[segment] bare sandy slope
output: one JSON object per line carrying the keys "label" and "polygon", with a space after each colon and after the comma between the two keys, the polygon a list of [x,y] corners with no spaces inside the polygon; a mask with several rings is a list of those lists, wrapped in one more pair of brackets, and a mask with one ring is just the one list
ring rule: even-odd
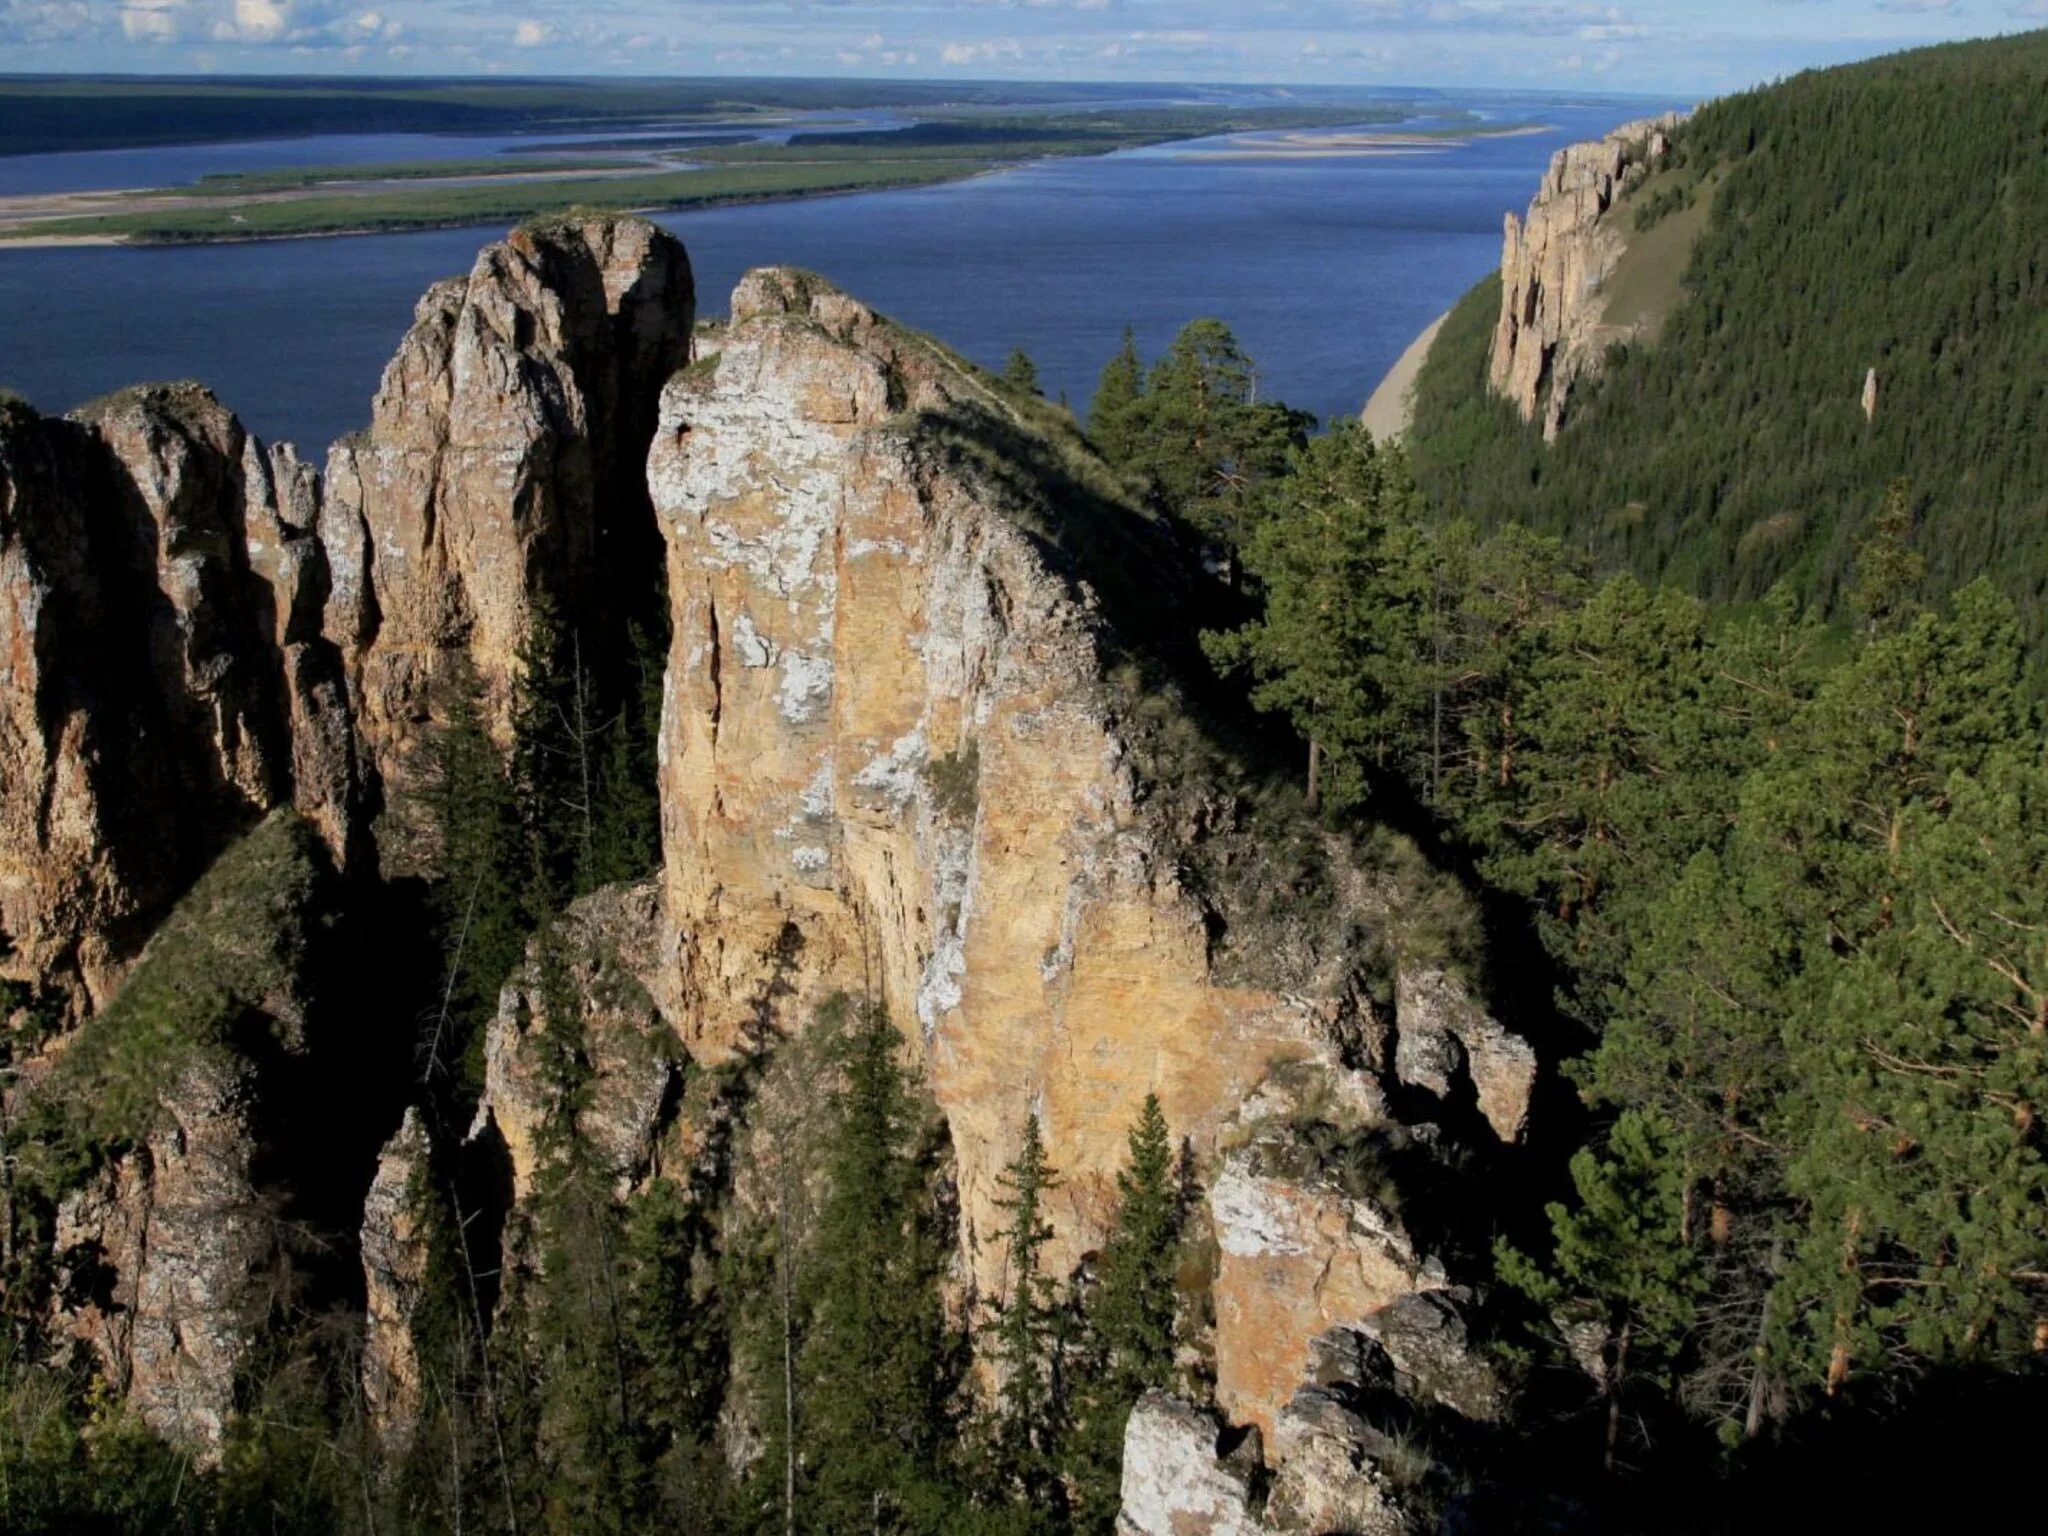
{"label": "bare sandy slope", "polygon": [[1362,413],[1363,424],[1377,441],[1397,438],[1404,434],[1412,420],[1414,388],[1421,369],[1436,338],[1448,318],[1447,312],[1425,329],[1409,346],[1373,393]]}

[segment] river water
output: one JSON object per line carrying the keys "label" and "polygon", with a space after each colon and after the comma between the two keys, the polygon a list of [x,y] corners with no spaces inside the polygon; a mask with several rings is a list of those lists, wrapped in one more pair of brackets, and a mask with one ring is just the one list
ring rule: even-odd
{"label": "river water", "polygon": [[[1526,205],[1553,151],[1669,103],[1604,99],[1503,101],[1489,96],[1482,107],[1493,118],[1542,123],[1543,131],[1397,154],[1348,151],[1334,134],[1325,154],[1262,154],[1258,141],[1218,140],[1035,164],[947,186],[663,216],[691,250],[704,313],[720,313],[737,278],[752,265],[787,262],[820,271],[866,302],[994,367],[1017,345],[1033,354],[1049,392],[1083,405],[1127,323],[1151,356],[1190,318],[1214,315],[1230,324],[1261,368],[1262,392],[1327,418],[1355,411],[1414,336],[1499,261],[1502,214]],[[369,399],[419,296],[433,280],[464,270],[492,230],[465,230],[183,248],[0,249],[0,383],[54,412],[132,382],[194,377],[208,384],[258,433],[318,448],[367,421]],[[338,163],[340,140],[144,152],[158,171]],[[389,139],[346,144],[356,162],[476,155],[496,141]],[[47,190],[65,168],[35,163],[96,157],[0,159],[0,173]]]}

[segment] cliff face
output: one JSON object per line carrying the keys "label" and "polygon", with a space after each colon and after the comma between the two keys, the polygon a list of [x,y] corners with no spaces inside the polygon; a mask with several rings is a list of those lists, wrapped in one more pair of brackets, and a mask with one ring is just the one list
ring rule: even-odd
{"label": "cliff face", "polygon": [[276,806],[295,805],[319,827],[343,863],[357,852],[364,795],[339,652],[320,630],[328,583],[317,478],[288,448],[266,449],[202,388],[186,385],[125,391],[60,422],[15,405],[0,408],[0,759],[0,973],[66,994],[75,1014],[104,1003],[156,919],[231,838]]}
{"label": "cliff face", "polygon": [[[0,974],[66,992],[76,1016],[104,1004],[157,919],[217,853],[270,809],[289,805],[314,821],[344,867],[364,862],[378,811],[404,805],[415,751],[441,699],[434,686],[456,664],[475,667],[500,730],[516,651],[537,598],[588,620],[595,654],[617,649],[657,551],[641,468],[662,384],[687,355],[695,303],[682,247],[643,221],[600,221],[519,234],[482,252],[470,276],[434,287],[384,377],[368,432],[335,446],[325,482],[288,447],[267,448],[198,385],[126,390],[60,421],[0,404],[0,840]],[[416,858],[403,822],[380,852],[400,872]]]}
{"label": "cliff face", "polygon": [[1562,427],[1573,382],[1599,366],[1606,347],[1623,337],[1606,328],[1603,286],[1628,245],[1629,231],[1612,215],[1618,199],[1668,153],[1670,132],[1681,120],[1677,113],[1625,125],[1597,142],[1570,146],[1556,153],[1524,220],[1507,214],[1503,249],[1501,308],[1489,361],[1490,387],[1510,402],[1526,421],[1543,420],[1546,439],[1553,439]]}
{"label": "cliff face", "polygon": [[[1002,1294],[999,1177],[1035,1114],[1058,1172],[1047,1266],[1067,1274],[1102,1242],[1139,1105],[1155,1092],[1205,1191],[1202,1221],[1213,1237],[1217,1400],[1234,1421],[1278,1434],[1323,1336],[1448,1281],[1387,1206],[1287,1154],[1300,1124],[1334,1116],[1349,1138],[1396,1135],[1388,1096],[1473,1097],[1503,1141],[1521,1134],[1535,1061],[1442,973],[1386,975],[1399,887],[1319,830],[1255,828],[1204,719],[1180,711],[1170,661],[1132,640],[1132,624],[1172,632],[1197,569],[1053,416],[807,274],[757,271],[736,291],[720,351],[687,366],[695,295],[682,248],[648,224],[621,219],[516,235],[428,294],[378,393],[369,431],[335,446],[324,482],[285,449],[265,449],[196,386],[134,392],[65,422],[6,407],[0,428],[0,965],[72,993],[77,1016],[104,1005],[150,930],[206,864],[265,813],[289,806],[311,821],[365,900],[427,862],[406,813],[452,677],[471,670],[501,736],[524,638],[544,607],[614,666],[641,597],[665,600],[671,638],[659,742],[660,878],[587,896],[558,929],[586,1031],[589,1092],[565,1112],[536,1056],[552,996],[515,976],[488,1035],[475,1137],[495,1135],[514,1208],[532,1188],[548,1117],[569,1111],[621,1196],[694,1145],[676,1103],[687,1075],[774,1051],[835,993],[875,996],[900,1024],[946,1123],[959,1199],[963,1303]],[[176,1272],[231,1303],[221,1335],[177,1335],[207,1358],[157,1370],[146,1345],[107,1356],[166,1432],[216,1442],[252,1328],[233,1213],[257,1199],[257,1134],[233,1066],[160,1084],[137,1149],[67,1209],[67,1233],[108,1265],[103,1311],[70,1315],[73,1331],[146,1337],[160,1291],[135,1231],[212,1234]],[[443,1151],[397,1104],[351,1133],[365,1144],[348,1219],[364,1299],[364,1399],[380,1435],[402,1444],[422,1390],[408,1319],[428,1258],[421,1180]],[[156,1377],[197,1408],[155,1408]],[[665,542],[667,594],[645,576]],[[1164,767],[1163,738],[1194,766]]]}
{"label": "cliff face", "polygon": [[1138,812],[1139,788],[1105,676],[1101,614],[1088,587],[1053,562],[995,479],[945,452],[947,440],[994,432],[1013,408],[970,373],[844,296],[793,273],[769,272],[741,285],[720,356],[668,389],[649,473],[669,549],[673,637],[662,745],[666,901],[686,1044],[712,1060],[735,1047],[796,926],[795,1008],[838,990],[875,990],[921,1045],[928,1079],[953,1133],[968,1257],[985,1294],[1001,1277],[996,1178],[1036,1113],[1061,1172],[1052,1263],[1067,1268],[1102,1237],[1127,1133],[1148,1091],[1200,1157],[1213,1152],[1219,1126],[1276,1064],[1305,1059],[1337,1067],[1336,1002],[1223,983],[1212,973],[1203,909],[1180,881],[1178,854]]}
{"label": "cliff face", "polygon": [[[694,281],[681,245],[645,221],[596,220],[522,232],[481,252],[468,278],[439,283],[421,300],[414,325],[384,374],[367,432],[335,445],[328,468],[326,539],[334,574],[325,623],[347,653],[358,729],[392,806],[402,805],[417,750],[442,704],[452,667],[470,666],[484,689],[488,722],[503,735],[517,654],[537,602],[590,629],[594,657],[619,644],[655,549],[641,471],[661,385],[687,358],[694,316]],[[385,838],[385,856],[408,860],[403,836]]]}

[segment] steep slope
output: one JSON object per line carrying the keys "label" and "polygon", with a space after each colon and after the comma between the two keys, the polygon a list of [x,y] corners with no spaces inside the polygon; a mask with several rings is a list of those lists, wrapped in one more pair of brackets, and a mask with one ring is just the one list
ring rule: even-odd
{"label": "steep slope", "polygon": [[1410,447],[1424,485],[1445,506],[1493,525],[1514,519],[1564,536],[1603,562],[1692,586],[1713,598],[1754,599],[1782,578],[1825,605],[1838,605],[1853,550],[1894,482],[1903,482],[1917,517],[1931,590],[1947,590],[1987,573],[2022,604],[2037,640],[2048,632],[2048,448],[2036,426],[2048,388],[2048,89],[2048,34],[1923,51],[1802,77],[1709,105],[1671,135],[1671,152],[1607,219],[1629,243],[1655,242],[1686,221],[1698,224],[1678,299],[1654,339],[1625,346],[1598,381],[1581,380],[1554,444],[1528,422],[1529,391],[1512,389],[1514,408],[1490,395],[1487,379],[1536,377],[1496,328],[1516,304],[1522,262],[1510,238],[1506,294],[1469,297],[1444,331],[1420,383]]}

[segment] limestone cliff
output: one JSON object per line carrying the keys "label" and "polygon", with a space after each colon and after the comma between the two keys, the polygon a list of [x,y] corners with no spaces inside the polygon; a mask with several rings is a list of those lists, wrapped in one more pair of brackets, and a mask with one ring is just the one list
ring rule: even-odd
{"label": "limestone cliff", "polygon": [[[641,470],[661,386],[689,352],[695,293],[683,248],[643,220],[599,220],[519,233],[482,251],[469,277],[435,286],[385,376],[367,433],[335,445],[325,481],[288,446],[267,448],[199,385],[126,390],[58,421],[0,402],[0,975],[68,993],[75,1017],[103,1004],[167,906],[232,839],[273,808],[290,804],[314,821],[344,866],[363,861],[378,810],[405,804],[409,758],[438,706],[433,684],[460,658],[476,669],[501,721],[507,685],[533,602],[544,597],[589,631],[594,655],[618,647],[658,555]],[[417,861],[402,824],[382,852],[400,870]]]}
{"label": "limestone cliff", "polygon": [[[999,1174],[1036,1115],[1059,1173],[1047,1265],[1067,1274],[1100,1245],[1138,1106],[1155,1092],[1205,1194],[1218,1403],[1236,1424],[1344,1457],[1288,1418],[1325,1338],[1452,1280],[1378,1192],[1298,1151],[1303,1126],[1327,1124],[1347,1149],[1398,1142],[1426,1157],[1446,1132],[1406,1135],[1388,1103],[1521,1135],[1536,1063],[1442,965],[1405,963],[1402,880],[1275,800],[1226,719],[1197,695],[1200,562],[1126,495],[1062,418],[807,274],[768,269],[741,282],[716,354],[688,362],[695,294],[682,247],[641,220],[600,220],[517,234],[429,293],[378,394],[369,431],[335,446],[323,481],[286,449],[264,449],[196,386],[134,392],[64,422],[5,407],[0,447],[0,965],[102,1009],[152,929],[210,861],[268,812],[295,807],[370,904],[431,861],[406,813],[452,677],[473,671],[500,735],[527,631],[544,606],[614,668],[637,604],[663,602],[670,640],[660,736],[660,876],[586,896],[505,989],[486,1042],[474,1138],[505,1154],[506,1284],[547,1283],[514,1218],[564,1114],[622,1199],[663,1164],[756,1142],[679,1110],[681,1087],[740,1057],[771,1058],[836,993],[874,996],[901,1025],[945,1124],[959,1206],[961,1309],[1001,1293]],[[94,1342],[154,1423],[215,1443],[256,1325],[240,1288],[261,1257],[223,1212],[259,1207],[262,1088],[225,1045],[202,1074],[151,1085],[146,1126],[66,1210],[67,1235],[106,1259],[105,1308],[66,1325],[144,1330],[157,1294],[136,1223],[191,1221],[194,1273],[239,1322],[179,1346],[206,1358],[143,1373]],[[419,1182],[453,1153],[392,1098],[356,1116],[332,1230],[363,1301],[363,1397],[381,1435],[402,1443],[422,1390],[407,1321],[426,1262]],[[562,988],[579,1004],[582,1095],[565,1105],[540,1056]],[[142,1375],[171,1378],[194,1408],[156,1411]],[[404,1093],[413,1068],[368,1053]]]}
{"label": "limestone cliff", "polygon": [[735,1045],[788,922],[802,931],[797,1008],[839,989],[876,991],[921,1044],[928,1079],[953,1133],[968,1256],[985,1291],[1000,1275],[996,1174],[1015,1153],[1026,1116],[1038,1115],[1061,1173],[1053,1262],[1067,1268],[1100,1239],[1126,1132],[1148,1091],[1201,1157],[1214,1153],[1218,1128],[1276,1064],[1301,1059],[1339,1066],[1340,995],[1227,983],[1213,970],[1207,911],[1185,883],[1182,853],[1141,808],[1144,791],[1106,674],[1104,621],[1097,595],[1032,525],[1032,508],[975,454],[1008,426],[1016,407],[967,369],[814,279],[769,271],[741,284],[720,356],[669,387],[649,468],[655,504],[669,543],[673,637],[662,753],[667,912],[686,1044],[713,1060]]}
{"label": "limestone cliff", "polygon": [[66,994],[76,1014],[105,1002],[156,920],[231,838],[278,805],[295,805],[314,821],[344,863],[357,851],[363,796],[340,654],[320,629],[327,584],[317,479],[288,447],[266,448],[203,388],[187,385],[123,391],[63,421],[0,405],[0,973]]}
{"label": "limestone cliff", "polygon": [[[328,468],[325,539],[334,573],[325,624],[347,653],[358,730],[392,805],[402,806],[415,752],[442,706],[452,667],[472,667],[501,734],[517,655],[537,601],[588,635],[594,657],[618,646],[657,556],[641,470],[662,383],[687,359],[694,318],[694,283],[680,244],[645,221],[598,219],[520,231],[482,251],[469,275],[431,288],[383,378],[367,432],[334,445]],[[403,836],[386,840],[385,854],[407,863]]]}
{"label": "limestone cliff", "polygon": [[1507,214],[1501,268],[1501,308],[1489,360],[1490,387],[1510,402],[1526,421],[1543,420],[1546,439],[1554,439],[1563,424],[1573,383],[1600,364],[1607,346],[1626,337],[1606,327],[1603,286],[1628,244],[1628,230],[1613,214],[1618,200],[1669,152],[1669,134],[1681,120],[1677,113],[1624,125],[1597,142],[1569,146],[1556,154],[1524,220]]}

